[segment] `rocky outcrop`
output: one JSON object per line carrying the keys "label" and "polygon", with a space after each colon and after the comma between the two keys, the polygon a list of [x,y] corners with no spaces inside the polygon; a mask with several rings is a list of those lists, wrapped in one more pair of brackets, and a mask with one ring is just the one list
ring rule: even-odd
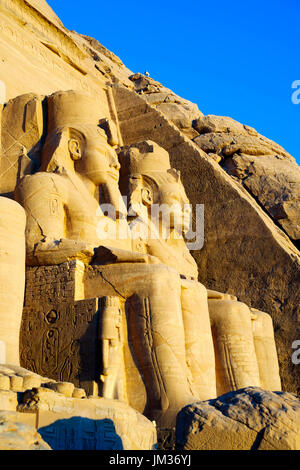
{"label": "rocky outcrop", "polygon": [[279,224],[293,241],[298,241],[300,237],[300,211],[299,207],[300,191],[300,168],[293,157],[277,144],[257,133],[255,129],[241,124],[231,118],[210,115],[197,119],[193,124],[194,129],[201,134],[193,139],[196,144],[211,157],[218,161],[227,172],[237,178],[247,190],[259,203],[275,222]]}
{"label": "rocky outcrop", "polygon": [[178,450],[300,450],[300,402],[299,397],[293,394],[281,392],[268,392],[258,388],[250,387],[224,395],[215,400],[211,400],[194,404],[184,408],[178,415],[176,431],[176,445]]}
{"label": "rocky outcrop", "polygon": [[232,118],[212,115],[208,115],[196,120],[192,125],[199,134],[194,140],[207,154],[211,153],[219,155],[223,159],[237,153],[242,153],[256,156],[263,155],[278,155],[294,162],[294,160],[282,147],[261,135],[254,129],[249,126],[243,125]]}
{"label": "rocky outcrop", "polygon": [[[299,339],[300,267],[299,252],[280,228],[284,229],[291,239],[296,240],[298,214],[296,163],[280,146],[257,134],[255,130],[229,118],[214,116],[203,116],[195,105],[179,97],[151,78],[131,72],[111,53],[96,41],[66,29],[43,0],[7,1],[2,6],[4,28],[1,37],[7,46],[3,50],[2,78],[7,84],[7,100],[25,93],[44,95],[60,90],[75,89],[88,91],[100,103],[99,110],[120,124],[124,145],[142,140],[153,140],[170,152],[172,166],[181,170],[183,181],[192,204],[204,204],[205,216],[205,241],[203,249],[193,252],[199,268],[201,282],[209,288],[238,295],[239,299],[252,306],[271,314],[273,319],[284,389],[299,392],[300,386],[298,370],[291,360],[293,340]],[[20,171],[27,170],[26,150],[17,135],[17,150],[3,169],[1,185],[6,185],[10,166],[22,163]],[[11,185],[3,189],[4,193],[13,191]]]}
{"label": "rocky outcrop", "polygon": [[157,436],[155,425],[141,414],[126,404],[118,400],[110,400],[92,396],[87,397],[84,390],[76,387],[70,382],[58,382],[42,376],[18,366],[0,364],[0,450],[70,450],[150,450],[156,448]]}
{"label": "rocky outcrop", "polygon": [[150,450],[155,449],[157,441],[156,427],[151,421],[125,403],[118,400],[100,398],[91,396],[84,399],[74,397],[45,386],[29,390],[23,395],[22,404],[18,405],[18,410],[24,413],[37,413],[38,419],[37,429],[45,441],[50,445],[53,450]]}
{"label": "rocky outcrop", "polygon": [[139,73],[135,73],[128,78],[134,83],[134,88],[136,93],[144,98],[146,102],[164,114],[168,120],[175,124],[184,134],[191,138],[196,136],[197,134],[193,128],[193,122],[203,116],[203,113],[199,110],[197,105],[180,97],[164,86],[151,78]]}

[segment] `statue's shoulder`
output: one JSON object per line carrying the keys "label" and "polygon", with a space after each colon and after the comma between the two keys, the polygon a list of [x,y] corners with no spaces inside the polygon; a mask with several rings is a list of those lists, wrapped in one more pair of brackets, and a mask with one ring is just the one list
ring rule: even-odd
{"label": "statue's shoulder", "polygon": [[30,175],[26,175],[22,178],[17,186],[17,188],[24,190],[24,189],[29,188],[36,189],[40,189],[44,191],[53,187],[53,185],[60,185],[65,184],[65,179],[63,175],[54,173],[47,172],[38,172],[34,174]]}
{"label": "statue's shoulder", "polygon": [[37,197],[42,195],[46,196],[54,193],[63,195],[66,191],[66,186],[67,182],[63,175],[47,172],[38,172],[32,175],[27,175],[22,178],[17,186],[15,190],[15,195],[17,200],[21,202],[30,197],[34,195]]}

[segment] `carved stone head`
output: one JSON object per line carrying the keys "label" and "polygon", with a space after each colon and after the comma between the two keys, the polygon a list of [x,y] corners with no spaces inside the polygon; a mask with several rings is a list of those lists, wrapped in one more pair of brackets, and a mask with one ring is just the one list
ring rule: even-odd
{"label": "carved stone head", "polygon": [[117,181],[119,177],[119,164],[116,152],[112,144],[116,142],[112,137],[114,133],[112,129],[114,124],[105,119],[105,128],[110,127],[109,139],[104,129],[100,127],[101,123],[99,114],[92,97],[82,92],[75,91],[55,92],[47,98],[48,114],[48,126],[47,135],[42,155],[42,163],[40,171],[55,172],[66,170],[73,171],[88,179],[97,186],[111,179]]}
{"label": "carved stone head", "polygon": [[[189,230],[191,213],[188,199],[184,188],[180,178],[180,172],[170,167],[169,153],[152,141],[144,141],[126,148],[123,148],[119,155],[122,168],[122,186],[123,192],[125,187],[124,181],[128,182],[126,191],[129,201],[129,215],[135,214],[140,215],[151,212],[151,217],[159,217],[162,224],[168,224],[170,229],[174,229],[181,233]],[[155,204],[158,210],[152,210]]]}

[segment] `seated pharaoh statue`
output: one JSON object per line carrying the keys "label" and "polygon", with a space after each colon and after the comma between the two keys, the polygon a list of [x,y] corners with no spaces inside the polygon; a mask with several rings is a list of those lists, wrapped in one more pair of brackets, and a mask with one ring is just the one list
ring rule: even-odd
{"label": "seated pharaoh statue", "polygon": [[191,218],[189,201],[180,178],[180,173],[170,168],[169,154],[152,142],[142,142],[123,149],[119,155],[123,175],[121,181],[123,192],[128,194],[129,204],[129,214],[133,216],[131,225],[137,245],[143,253],[147,253],[160,259],[162,263],[173,268],[181,275],[181,303],[186,345],[186,358],[190,372],[195,394],[202,399],[208,395],[218,395],[249,386],[260,386],[269,390],[281,390],[280,376],[272,322],[270,315],[248,307],[232,295],[209,290],[199,283],[197,266],[185,243],[184,236],[190,227]]}
{"label": "seated pharaoh statue", "polygon": [[[118,306],[126,310],[126,326],[136,362],[146,390],[146,402],[142,412],[161,427],[174,427],[178,410],[187,404],[215,397],[221,392],[251,385],[259,385],[276,390],[280,388],[277,359],[271,322],[266,314],[252,310],[229,295],[206,290],[197,280],[197,268],[182,236],[172,236],[181,231],[176,224],[171,225],[171,236],[139,241],[132,233],[132,224],[128,224],[127,213],[118,184],[120,166],[114,143],[99,126],[100,118],[91,97],[81,92],[68,91],[55,93],[47,98],[48,126],[40,168],[35,174],[25,176],[16,187],[16,199],[24,208],[27,214],[26,235],[26,259],[29,266],[55,265],[77,259],[84,263],[84,298],[105,298],[102,318],[103,397],[118,398],[118,377],[121,361]],[[129,179],[129,195],[133,206],[137,199],[143,214],[148,216],[154,203],[159,202],[171,207],[175,201],[176,209],[181,215],[183,206],[188,201],[177,173],[171,169],[167,152],[152,142],[146,142],[121,152],[120,158]],[[102,203],[113,208],[113,215],[107,214]],[[268,371],[274,372],[273,383],[268,382]],[[188,213],[184,218],[187,225]]]}
{"label": "seated pharaoh statue", "polygon": [[[16,198],[25,209],[27,215],[26,236],[27,264],[31,266],[53,265],[74,259],[79,259],[88,264],[92,261],[100,266],[98,270],[88,271],[85,280],[85,297],[117,297],[129,307],[128,329],[145,385],[147,398],[144,414],[164,427],[173,426],[178,412],[182,407],[200,398],[193,394],[189,383],[185,352],[184,332],[181,311],[181,284],[179,274],[172,268],[161,263],[159,259],[153,256],[134,251],[129,234],[124,236],[124,222],[127,230],[126,210],[118,186],[119,163],[116,152],[108,142],[105,133],[98,127],[99,119],[92,98],[82,92],[56,92],[48,98],[48,128],[39,171],[22,179],[15,190]],[[107,193],[106,204],[109,199],[118,216],[116,220],[103,215],[98,197],[103,191]],[[114,231],[115,225],[122,226],[123,237],[109,237]],[[113,393],[114,387],[111,383],[106,394]],[[106,234],[105,240],[98,237]]]}

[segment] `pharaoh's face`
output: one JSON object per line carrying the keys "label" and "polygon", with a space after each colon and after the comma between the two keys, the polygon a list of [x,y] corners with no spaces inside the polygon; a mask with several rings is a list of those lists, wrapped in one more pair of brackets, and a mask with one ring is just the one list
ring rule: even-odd
{"label": "pharaoh's face", "polygon": [[170,228],[176,230],[180,233],[185,233],[190,229],[191,211],[188,199],[183,186],[181,182],[170,177],[170,181],[160,186],[159,189],[160,194],[159,201],[162,206],[162,214],[163,222],[170,223]]}
{"label": "pharaoh's face", "polygon": [[119,171],[120,167],[117,155],[114,149],[108,144],[106,136],[103,130],[95,126],[88,129],[85,133],[85,144],[82,157],[76,162],[75,167],[76,171],[83,175],[93,182],[97,186],[104,183],[108,183],[112,181],[118,182],[119,176]]}

